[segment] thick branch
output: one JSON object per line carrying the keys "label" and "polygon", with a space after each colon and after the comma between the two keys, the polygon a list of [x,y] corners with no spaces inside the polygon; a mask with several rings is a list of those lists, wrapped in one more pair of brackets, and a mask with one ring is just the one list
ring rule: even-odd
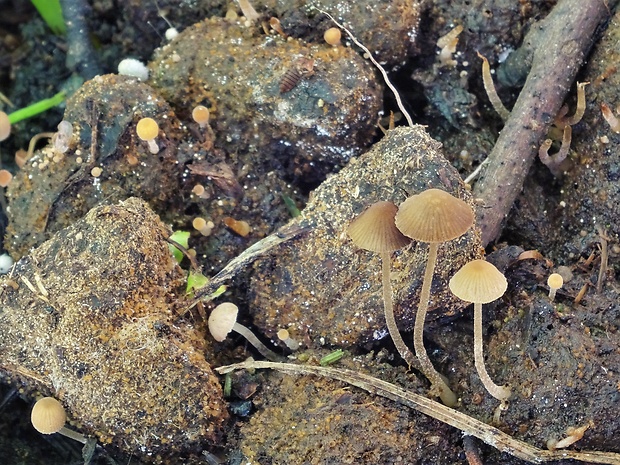
{"label": "thick branch", "polygon": [[526,41],[531,40],[530,36],[539,38],[539,42],[534,48],[532,67],[524,86],[490,156],[488,164],[475,188],[476,196],[484,201],[478,211],[478,223],[482,230],[482,240],[485,245],[495,240],[500,234],[503,223],[523,185],[526,176],[538,152],[538,148],[558,112],[575,77],[593,43],[596,30],[610,14],[610,10],[619,0],[560,0],[549,15],[528,34]]}

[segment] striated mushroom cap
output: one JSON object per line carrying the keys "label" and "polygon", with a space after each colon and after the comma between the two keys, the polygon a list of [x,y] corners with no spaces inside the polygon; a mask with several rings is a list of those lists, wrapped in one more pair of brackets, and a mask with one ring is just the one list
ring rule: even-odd
{"label": "striated mushroom cap", "polygon": [[208,327],[211,334],[216,341],[221,342],[225,340],[227,336],[235,325],[238,313],[238,308],[236,305],[229,302],[225,302],[218,305],[211,313],[208,319]]}
{"label": "striated mushroom cap", "polygon": [[347,233],[355,245],[365,250],[376,252],[388,252],[400,249],[412,241],[400,232],[395,225],[395,216],[398,209],[393,203],[386,201],[379,201],[370,206],[351,222],[347,230]]}
{"label": "striated mushroom cap", "polygon": [[507,288],[507,281],[504,275],[492,264],[484,260],[474,260],[464,265],[449,281],[449,287],[452,293],[459,298],[467,302],[486,304],[500,298],[505,292]]}
{"label": "striated mushroom cap", "polygon": [[34,406],[31,413],[31,422],[34,428],[39,432],[43,434],[51,434],[59,432],[65,424],[66,420],[66,413],[64,408],[59,401],[51,397],[44,397],[37,401]]}
{"label": "striated mushroom cap", "polygon": [[474,220],[474,213],[471,207],[463,201],[440,189],[428,189],[405,200],[399,207],[395,219],[396,226],[404,235],[421,242],[436,243],[452,240],[459,237],[472,227]]}

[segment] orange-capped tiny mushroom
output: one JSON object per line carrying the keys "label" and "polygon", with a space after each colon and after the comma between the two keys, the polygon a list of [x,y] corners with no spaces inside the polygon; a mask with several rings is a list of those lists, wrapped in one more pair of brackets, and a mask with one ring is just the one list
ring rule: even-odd
{"label": "orange-capped tiny mushroom", "polygon": [[247,237],[250,233],[252,229],[250,225],[245,221],[241,220],[237,220],[231,217],[224,217],[223,220],[224,224],[231,230],[237,234],[242,237]]}
{"label": "orange-capped tiny mushroom", "polygon": [[10,183],[13,177],[11,173],[8,170],[2,169],[0,171],[0,187],[4,188],[8,186]]}
{"label": "orange-capped tiny mushroom", "polygon": [[399,207],[395,220],[397,228],[405,235],[417,241],[429,243],[428,257],[420,295],[420,299],[414,326],[414,348],[423,372],[433,385],[433,390],[437,392],[444,403],[449,406],[455,405],[457,400],[455,395],[441,376],[434,368],[426,352],[423,342],[423,330],[430,297],[430,290],[440,243],[455,239],[466,233],[472,226],[474,222],[474,213],[471,207],[465,202],[440,189],[429,189],[405,200]]}
{"label": "orange-capped tiny mushroom", "polygon": [[210,236],[211,232],[214,227],[214,223],[212,221],[208,221],[201,217],[197,217],[193,219],[192,224],[193,228],[200,232],[204,236]]}
{"label": "orange-capped tiny mushroom", "polygon": [[148,143],[149,150],[152,154],[156,154],[159,152],[159,148],[155,140],[159,133],[159,127],[156,121],[150,117],[146,117],[139,120],[136,127],[136,131],[139,138],[144,141]]}
{"label": "orange-capped tiny mushroom", "polygon": [[327,29],[324,33],[324,39],[326,43],[330,45],[335,46],[339,45],[341,42],[342,33],[341,33],[340,29],[336,27],[334,27]]}
{"label": "orange-capped tiny mushroom", "polygon": [[28,159],[29,155],[27,151],[23,149],[18,149],[15,154],[15,163],[20,169],[24,167]]}
{"label": "orange-capped tiny mushroom", "polygon": [[31,422],[34,428],[39,432],[43,434],[51,434],[58,433],[85,444],[87,443],[87,438],[80,433],[69,429],[64,426],[66,422],[66,413],[64,408],[59,401],[51,397],[45,397],[38,400],[33,407],[31,414]]}
{"label": "orange-capped tiny mushroom", "polygon": [[507,401],[511,394],[510,388],[506,386],[498,386],[491,379],[485,367],[483,352],[482,319],[482,305],[493,301],[501,297],[507,289],[507,281],[503,274],[492,264],[484,260],[474,260],[464,265],[449,281],[449,288],[454,295],[464,301],[474,303],[474,349],[475,365],[480,378],[488,392],[497,399],[503,402]]}
{"label": "orange-capped tiny mushroom", "polygon": [[398,208],[392,202],[384,201],[379,201],[370,206],[351,222],[346,232],[356,246],[368,251],[379,253],[382,261],[382,278],[384,313],[387,327],[395,346],[403,359],[411,366],[417,367],[417,361],[412,353],[406,345],[401,336],[396,323],[394,314],[390,276],[390,253],[409,244],[411,240],[402,234],[396,227],[394,219]]}
{"label": "orange-capped tiny mushroom", "polygon": [[553,302],[555,298],[557,290],[558,290],[563,286],[564,282],[563,277],[558,273],[551,273],[547,280],[547,284],[549,287],[549,299]]}
{"label": "orange-capped tiny mushroom", "polygon": [[192,111],[192,117],[197,124],[202,128],[204,128],[209,124],[210,113],[208,108],[202,105],[197,105]]}

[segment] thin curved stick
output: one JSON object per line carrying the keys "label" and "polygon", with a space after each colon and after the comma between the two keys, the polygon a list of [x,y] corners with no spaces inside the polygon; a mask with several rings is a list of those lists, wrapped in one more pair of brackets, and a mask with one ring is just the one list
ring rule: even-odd
{"label": "thin curved stick", "polygon": [[420,412],[458,429],[464,433],[475,437],[503,452],[532,463],[540,463],[553,460],[572,459],[585,462],[613,465],[620,465],[620,454],[615,453],[594,451],[578,452],[569,450],[555,451],[542,450],[514,438],[498,429],[456,410],[387,382],[362,373],[346,369],[260,361],[248,361],[221,367],[215,369],[220,375],[243,369],[273,369],[290,374],[314,375],[339,380],[362,389],[372,394],[376,394],[412,408]]}

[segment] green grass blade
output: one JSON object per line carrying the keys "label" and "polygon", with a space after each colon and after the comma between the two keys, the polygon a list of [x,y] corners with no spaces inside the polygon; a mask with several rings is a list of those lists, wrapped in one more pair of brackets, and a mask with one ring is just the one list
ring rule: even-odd
{"label": "green grass blade", "polygon": [[57,35],[66,35],[66,27],[62,12],[61,6],[59,0],[31,0],[31,1],[53,33]]}

